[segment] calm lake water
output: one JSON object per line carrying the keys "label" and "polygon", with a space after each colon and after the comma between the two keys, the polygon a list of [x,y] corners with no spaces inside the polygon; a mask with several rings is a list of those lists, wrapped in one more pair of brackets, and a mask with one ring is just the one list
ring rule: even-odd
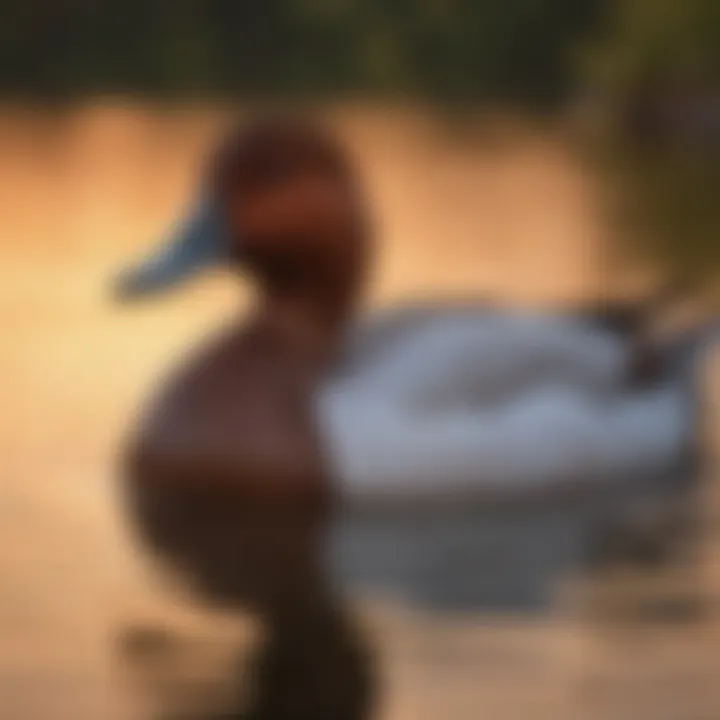
{"label": "calm lake water", "polygon": [[[220,111],[98,106],[54,116],[7,108],[0,112],[0,314],[5,332],[0,364],[4,375],[0,443],[0,717],[10,720],[139,720],[189,684],[215,692],[235,647],[252,645],[253,626],[187,604],[160,584],[127,532],[116,501],[111,469],[117,442],[139,402],[182,350],[227,318],[244,295],[223,277],[210,277],[183,292],[147,307],[120,311],[107,300],[107,281],[124,262],[149,245],[191,194],[198,163],[224,116]],[[385,720],[521,718],[672,720],[711,720],[720,716],[720,627],[712,613],[720,578],[711,511],[699,563],[640,579],[631,575],[601,586],[616,588],[626,608],[635,598],[682,597],[703,607],[682,622],[616,620],[594,609],[604,589],[589,590],[591,600],[579,598],[581,586],[569,581],[550,588],[554,601],[543,613],[506,614],[498,556],[510,558],[516,573],[509,589],[525,597],[529,569],[540,567],[543,553],[574,551],[566,520],[580,516],[573,510],[560,519],[550,514],[543,525],[526,517],[482,527],[490,561],[482,581],[493,610],[456,606],[440,593],[432,609],[400,597],[364,596],[357,603],[380,652],[384,689],[380,716]],[[369,302],[378,306],[399,298],[439,295],[483,295],[520,303],[565,303],[606,292],[604,226],[597,188],[558,134],[505,128],[452,140],[412,113],[355,110],[335,117],[365,170],[379,220],[379,253]],[[125,627],[143,625],[166,627],[174,636],[171,648],[157,662],[120,663],[114,641]],[[712,372],[707,392],[709,414],[717,414]],[[718,446],[714,423],[710,425],[710,449]],[[457,576],[433,583],[442,592]]]}

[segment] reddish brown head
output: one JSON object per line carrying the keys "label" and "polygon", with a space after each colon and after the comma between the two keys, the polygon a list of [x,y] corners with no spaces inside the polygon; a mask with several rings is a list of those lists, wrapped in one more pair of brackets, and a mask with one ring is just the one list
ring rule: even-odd
{"label": "reddish brown head", "polygon": [[327,293],[333,295],[357,285],[362,277],[365,261],[368,221],[364,199],[356,173],[344,151],[330,134],[312,123],[295,119],[271,118],[234,129],[220,144],[210,161],[202,200],[190,219],[181,224],[161,253],[147,263],[125,275],[120,286],[121,298],[132,298],[151,294],[173,285],[208,265],[224,262],[245,267],[258,277],[266,292],[283,295]]}

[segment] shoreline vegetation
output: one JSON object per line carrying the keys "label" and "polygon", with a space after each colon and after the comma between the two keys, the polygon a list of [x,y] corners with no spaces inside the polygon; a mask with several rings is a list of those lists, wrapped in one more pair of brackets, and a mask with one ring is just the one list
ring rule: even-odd
{"label": "shoreline vegetation", "polygon": [[9,0],[0,6],[0,113],[5,117],[35,116],[56,119],[103,105],[166,116],[213,108],[219,115],[240,107],[331,107],[334,114],[361,116],[367,106],[439,120],[457,140],[509,137],[503,125],[531,124],[555,130],[580,105],[582,109],[569,121],[598,177],[607,184],[608,213],[618,227],[617,262],[634,255],[703,284],[720,276],[720,211],[716,202],[720,179],[720,7],[716,0],[616,0],[494,0],[279,0],[262,3],[241,3],[224,0],[112,0],[102,4],[78,2],[48,3]]}

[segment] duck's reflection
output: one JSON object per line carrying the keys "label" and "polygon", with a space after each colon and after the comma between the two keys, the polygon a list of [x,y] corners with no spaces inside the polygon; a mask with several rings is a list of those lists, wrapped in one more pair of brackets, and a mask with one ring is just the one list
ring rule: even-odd
{"label": "duck's reflection", "polygon": [[[462,507],[426,508],[389,506],[364,509],[360,514],[337,516],[328,535],[318,517],[262,514],[257,508],[240,515],[219,507],[213,514],[195,498],[183,511],[159,503],[165,524],[217,559],[205,572],[206,590],[220,606],[244,608],[261,593],[266,609],[258,643],[233,643],[222,641],[226,658],[219,664],[188,641],[152,628],[134,628],[125,634],[122,650],[135,669],[150,676],[160,665],[165,675],[173,675],[171,691],[164,690],[162,720],[277,719],[372,720],[381,704],[377,659],[388,647],[374,647],[356,618],[374,593],[392,597],[408,609],[420,610],[436,617],[548,617],[557,612],[557,593],[564,580],[609,562],[666,563],[674,560],[668,552],[684,540],[659,521],[643,530],[638,519],[618,512],[627,508],[627,489],[608,496],[556,498],[519,507]],[[234,552],[207,551],[207,546],[219,540]],[[184,676],[177,670],[183,653],[192,655]],[[201,682],[198,677],[211,668],[211,682]]]}
{"label": "duck's reflection", "polygon": [[[160,552],[164,558],[175,557],[178,567],[189,569],[195,590],[219,609],[253,611],[261,621],[261,642],[251,658],[240,657],[229,670],[226,685],[236,688],[220,717],[256,719],[363,720],[370,718],[374,694],[374,673],[369,645],[361,635],[351,613],[332,584],[324,562],[327,516],[313,508],[284,507],[262,503],[239,506],[192,487],[182,492],[159,487],[151,491],[146,488],[135,507],[135,514],[148,545]],[[172,655],[175,647],[171,639],[151,632],[129,632],[122,647],[131,659]],[[208,717],[215,717],[215,708]]]}

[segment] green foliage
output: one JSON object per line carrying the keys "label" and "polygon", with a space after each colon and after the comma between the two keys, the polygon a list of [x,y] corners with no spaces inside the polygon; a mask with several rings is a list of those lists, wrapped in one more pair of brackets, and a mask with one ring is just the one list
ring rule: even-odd
{"label": "green foliage", "polygon": [[603,0],[103,0],[5,0],[0,3],[0,94],[48,98],[107,93],[241,96],[260,95],[295,95],[390,94],[437,101],[479,102],[486,101],[550,102],[564,93],[573,77],[567,54],[594,17]]}
{"label": "green foliage", "polygon": [[717,199],[720,192],[720,4],[715,0],[622,0],[615,3],[615,15],[604,42],[592,49],[587,65],[590,81],[606,100],[611,120],[602,150],[606,167],[612,170],[612,179],[620,184],[627,243],[623,249],[659,261],[674,272],[702,280],[716,280],[720,270],[720,204]]}
{"label": "green foliage", "polygon": [[720,66],[720,4],[715,0],[616,0],[614,17],[607,38],[592,56],[591,65],[595,80],[603,82],[609,89],[630,91],[640,79],[651,76],[668,80],[686,78],[692,76],[718,79],[717,73]]}
{"label": "green foliage", "polygon": [[702,284],[716,281],[720,270],[720,208],[717,203],[720,186],[720,152],[701,154],[665,149],[649,152],[641,150],[634,143],[617,141],[604,145],[602,162],[616,190],[614,207],[619,227],[618,259],[648,259],[675,274]]}

